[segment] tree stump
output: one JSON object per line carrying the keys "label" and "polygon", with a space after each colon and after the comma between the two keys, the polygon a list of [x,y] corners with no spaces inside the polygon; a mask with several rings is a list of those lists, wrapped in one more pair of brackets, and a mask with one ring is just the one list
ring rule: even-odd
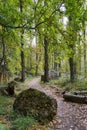
{"label": "tree stump", "polygon": [[12,81],[7,84],[9,85],[5,87],[1,87],[0,90],[1,95],[11,96],[15,96],[15,94],[14,90],[17,85],[18,84],[14,81]]}

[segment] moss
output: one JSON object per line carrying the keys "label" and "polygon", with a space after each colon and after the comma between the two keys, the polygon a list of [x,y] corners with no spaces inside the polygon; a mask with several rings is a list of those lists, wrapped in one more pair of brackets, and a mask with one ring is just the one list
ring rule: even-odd
{"label": "moss", "polygon": [[57,108],[57,104],[55,99],[52,99],[44,93],[34,89],[30,89],[26,90],[19,94],[19,95],[16,99],[13,106],[14,110],[18,111],[23,114],[26,115],[27,115],[27,114],[35,117],[38,121],[42,123],[46,123],[52,120],[54,116],[55,115],[56,115]]}

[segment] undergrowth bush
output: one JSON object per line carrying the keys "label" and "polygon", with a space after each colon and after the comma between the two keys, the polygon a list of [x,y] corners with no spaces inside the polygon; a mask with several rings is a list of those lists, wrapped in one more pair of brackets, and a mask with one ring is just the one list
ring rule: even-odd
{"label": "undergrowth bush", "polygon": [[77,80],[73,82],[69,82],[71,81],[69,79],[59,78],[60,79],[52,80],[50,81],[48,85],[56,85],[58,89],[61,89],[67,91],[78,91],[87,90],[87,81],[85,80]]}
{"label": "undergrowth bush", "polygon": [[10,112],[9,116],[11,121],[12,127],[14,130],[25,130],[29,127],[30,127],[38,122],[33,118],[34,117],[20,115],[20,114],[13,111],[11,112]]}
{"label": "undergrowth bush", "polygon": [[4,124],[0,124],[0,130],[9,130],[9,128]]}
{"label": "undergrowth bush", "polygon": [[69,91],[78,91],[87,90],[87,81],[83,80],[84,81],[80,80],[77,80],[73,82],[67,81],[66,81],[62,83],[61,82],[61,86],[64,90]]}
{"label": "undergrowth bush", "polygon": [[7,113],[9,110],[9,106],[12,105],[12,101],[13,103],[12,99],[8,98],[10,97],[1,96],[0,94],[0,115],[7,114]]}

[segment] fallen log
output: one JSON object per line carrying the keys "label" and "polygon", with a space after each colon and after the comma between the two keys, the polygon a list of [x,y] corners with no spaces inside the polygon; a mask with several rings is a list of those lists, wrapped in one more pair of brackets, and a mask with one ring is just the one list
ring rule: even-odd
{"label": "fallen log", "polygon": [[68,94],[64,94],[63,97],[65,100],[66,101],[68,101],[76,103],[80,103],[85,104],[83,103],[87,104],[87,96],[78,95]]}
{"label": "fallen log", "polygon": [[87,96],[87,91],[77,91],[73,92],[74,95],[78,95]]}

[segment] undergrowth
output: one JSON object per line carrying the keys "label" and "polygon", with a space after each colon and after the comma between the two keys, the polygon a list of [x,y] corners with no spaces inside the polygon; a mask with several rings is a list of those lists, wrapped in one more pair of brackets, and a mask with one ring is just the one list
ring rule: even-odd
{"label": "undergrowth", "polygon": [[[25,117],[26,116],[20,115],[20,114],[13,111],[13,107],[11,106],[13,106],[14,98],[7,97],[3,96],[0,96],[0,130],[10,130],[10,128],[14,129],[15,130],[26,130],[26,129],[31,127],[38,122],[34,119],[34,118],[29,116]],[[4,126],[5,124],[7,127],[7,128]]]}
{"label": "undergrowth", "polygon": [[16,95],[18,95],[21,91],[25,90],[25,87],[29,85],[29,82],[35,77],[30,75],[29,75],[24,82],[17,82],[17,88],[16,86],[15,91]]}
{"label": "undergrowth", "polygon": [[67,91],[72,91],[70,92],[77,91],[87,90],[87,81],[85,80],[77,80],[73,82],[69,82],[71,81],[68,79],[58,78],[60,79],[52,80],[48,83],[47,84],[48,86],[52,85],[56,85],[57,88]]}
{"label": "undergrowth", "polygon": [[0,116],[3,115],[8,114],[8,113],[10,109],[11,104],[12,106],[13,100],[13,99],[5,96],[0,96]]}
{"label": "undergrowth", "polygon": [[[13,104],[15,99],[14,97],[4,96],[0,95],[0,130],[10,130],[11,128],[15,130],[25,130],[30,127],[31,127],[35,124],[38,122],[33,118],[29,116],[25,117],[24,116],[17,113],[13,111]],[[24,83],[19,82],[18,85],[19,86],[15,89],[19,89],[15,91],[17,92],[18,90],[18,93],[17,94],[21,92],[22,90],[23,92],[24,87],[28,85],[29,84],[29,80],[30,81],[34,78],[29,76],[25,81]],[[1,88],[2,86],[2,85],[0,86]],[[3,86],[4,88],[4,85]]]}
{"label": "undergrowth", "polygon": [[12,128],[15,130],[25,130],[30,127],[31,127],[37,123],[37,122],[33,117],[20,115],[20,114],[13,111],[12,110],[9,114],[10,122],[11,120]]}

